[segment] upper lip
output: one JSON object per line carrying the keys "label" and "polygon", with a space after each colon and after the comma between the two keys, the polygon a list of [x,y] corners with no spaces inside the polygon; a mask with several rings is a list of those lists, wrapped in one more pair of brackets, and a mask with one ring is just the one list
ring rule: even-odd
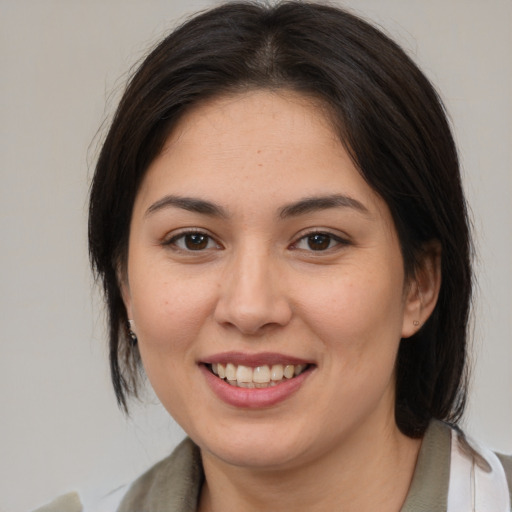
{"label": "upper lip", "polygon": [[222,364],[229,363],[251,367],[255,367],[267,365],[270,366],[277,364],[290,364],[294,365],[305,364],[312,364],[312,362],[301,358],[284,354],[271,352],[264,352],[251,354],[240,352],[230,351],[211,355],[201,360],[201,363],[206,364]]}

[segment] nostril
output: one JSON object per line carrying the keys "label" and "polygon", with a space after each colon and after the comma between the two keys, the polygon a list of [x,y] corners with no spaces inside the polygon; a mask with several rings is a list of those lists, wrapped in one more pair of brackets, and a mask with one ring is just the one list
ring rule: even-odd
{"label": "nostril", "polygon": [[265,304],[254,301],[250,304],[244,304],[238,303],[231,304],[224,301],[217,306],[214,317],[218,323],[226,327],[230,327],[235,328],[244,334],[251,336],[264,334],[273,329],[279,328],[288,324],[292,316],[291,308],[283,299],[282,304],[278,304],[277,301],[269,302]]}

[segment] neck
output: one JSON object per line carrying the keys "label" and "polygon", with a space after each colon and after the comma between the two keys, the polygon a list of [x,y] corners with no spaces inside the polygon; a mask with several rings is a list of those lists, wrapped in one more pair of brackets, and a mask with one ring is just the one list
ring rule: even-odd
{"label": "neck", "polygon": [[198,512],[227,512],[243,510],[247,512],[276,509],[315,512],[334,510],[346,512],[362,512],[378,510],[382,512],[398,512],[404,502],[412,479],[421,441],[411,439],[400,433],[393,420],[386,427],[378,430],[358,429],[357,433],[328,452],[312,460],[306,460],[292,467],[282,468],[243,468],[233,466],[210,454],[202,453],[205,479]]}

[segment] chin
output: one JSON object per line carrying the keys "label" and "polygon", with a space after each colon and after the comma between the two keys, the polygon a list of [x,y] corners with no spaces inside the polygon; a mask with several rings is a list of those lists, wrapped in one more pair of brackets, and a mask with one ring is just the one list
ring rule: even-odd
{"label": "chin", "polygon": [[272,424],[264,428],[251,428],[231,429],[223,432],[214,439],[194,439],[203,452],[221,460],[226,463],[234,466],[258,469],[281,469],[294,464],[306,457],[312,446],[304,434],[300,436],[292,434],[289,428],[281,429]]}

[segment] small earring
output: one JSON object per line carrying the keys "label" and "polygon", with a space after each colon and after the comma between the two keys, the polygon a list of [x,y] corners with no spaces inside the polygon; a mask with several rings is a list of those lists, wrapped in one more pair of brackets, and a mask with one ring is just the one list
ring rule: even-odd
{"label": "small earring", "polygon": [[413,325],[417,327],[418,325],[419,327],[420,323],[418,320],[414,320],[413,323]]}
{"label": "small earring", "polygon": [[133,329],[134,327],[134,321],[130,319],[128,321],[128,332],[134,346],[137,342],[137,337]]}

